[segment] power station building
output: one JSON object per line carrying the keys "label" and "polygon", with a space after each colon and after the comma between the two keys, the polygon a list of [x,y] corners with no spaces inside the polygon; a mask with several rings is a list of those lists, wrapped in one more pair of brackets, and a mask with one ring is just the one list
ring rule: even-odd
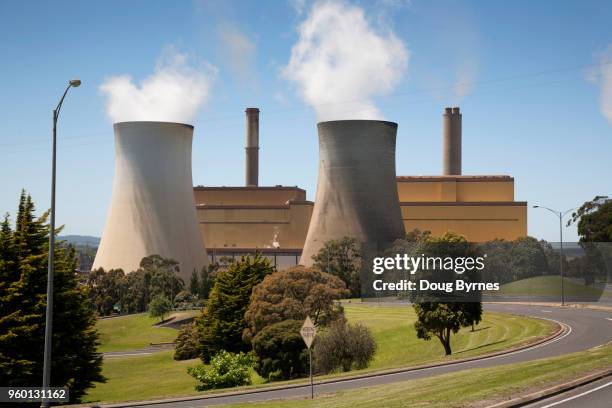
{"label": "power station building", "polygon": [[[258,187],[259,109],[247,108],[246,116],[246,182],[244,187],[193,187],[200,231],[211,261],[220,256],[232,256],[259,251],[272,258],[279,267],[298,263],[306,242],[311,220],[315,211],[312,239],[321,240],[322,226],[330,224],[319,219],[340,208],[331,206],[316,212],[316,202],[306,200],[306,191],[297,187],[280,186]],[[371,174],[375,177],[380,172],[380,184],[392,170],[397,189],[397,202],[382,203],[390,212],[399,203],[403,228],[407,232],[416,228],[431,231],[435,237],[451,231],[465,236],[471,242],[481,242],[494,239],[513,240],[527,235],[527,203],[514,199],[514,179],[506,175],[463,175],[461,159],[462,119],[459,108],[446,108],[443,115],[443,147],[442,174],[433,176],[395,176],[394,136],[392,154],[385,158],[391,167],[386,172],[381,162]],[[336,121],[319,124],[320,144],[319,180],[316,200],[338,201],[339,183],[346,188],[345,194],[362,201],[368,189],[376,189],[377,183],[361,174],[353,174],[343,178],[341,169],[367,159],[367,155],[356,161],[354,156],[373,147],[359,149],[360,142],[354,138],[376,144],[376,139],[369,139],[366,133],[357,130],[374,126],[378,127],[374,132],[378,135],[385,132],[378,121]],[[363,210],[348,206],[345,216],[351,218]],[[335,168],[321,168],[328,165],[330,159],[345,161]],[[352,143],[338,143],[335,147],[332,142],[345,136],[352,139]],[[322,139],[321,126],[336,135]],[[322,186],[331,175],[337,178],[329,187]],[[349,220],[337,220],[340,225],[353,225]],[[366,228],[367,220],[352,229]],[[362,163],[364,167],[371,170],[373,164]],[[388,142],[380,138],[381,147]],[[384,192],[396,190],[387,186]],[[367,189],[359,189],[356,181]],[[308,250],[308,260],[313,251]],[[340,122],[353,122],[353,127],[346,123]],[[303,257],[301,263],[309,263]],[[352,151],[349,146],[358,146]],[[331,148],[336,149],[331,153],[327,152]],[[317,248],[323,243],[318,241]]]}

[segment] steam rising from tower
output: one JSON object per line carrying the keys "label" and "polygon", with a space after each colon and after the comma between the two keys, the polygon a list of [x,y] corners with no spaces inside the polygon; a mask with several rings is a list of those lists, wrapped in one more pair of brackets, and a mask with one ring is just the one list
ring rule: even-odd
{"label": "steam rising from tower", "polygon": [[363,120],[344,120],[340,121],[319,122],[318,127],[320,156],[318,182],[315,204],[300,263],[307,266],[312,265],[312,258],[323,246],[325,242],[346,237],[354,238],[363,245],[364,252],[381,250],[390,245],[395,240],[406,236],[399,204],[395,168],[395,152],[397,124],[392,122]]}
{"label": "steam rising from tower", "polygon": [[187,283],[194,270],[198,271],[208,263],[206,254],[198,228],[192,184],[191,157],[193,126],[179,123],[161,122],[122,122],[114,124],[115,140],[115,171],[112,198],[105,227],[93,267],[106,269],[121,268],[126,272],[136,271],[143,257],[155,254],[178,261],[182,277]]}
{"label": "steam rising from tower", "polygon": [[462,175],[462,116],[459,107],[446,107],[443,116],[443,175]]}

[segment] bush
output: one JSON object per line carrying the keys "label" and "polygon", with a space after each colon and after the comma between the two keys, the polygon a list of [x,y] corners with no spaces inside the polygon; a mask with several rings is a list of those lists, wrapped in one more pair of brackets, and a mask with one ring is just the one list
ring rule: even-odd
{"label": "bush", "polygon": [[299,332],[302,324],[302,321],[292,320],[287,320],[266,327],[254,337],[252,343],[254,352],[257,358],[255,368],[259,375],[271,381],[275,380],[295,378],[307,374],[309,370],[308,352]]}
{"label": "bush", "polygon": [[253,366],[253,359],[252,355],[243,353],[235,354],[223,350],[212,357],[209,367],[203,365],[188,368],[188,373],[200,383],[195,386],[196,391],[203,391],[211,389],[225,388],[251,384],[250,368]]}
{"label": "bush", "polygon": [[360,324],[351,325],[347,324],[345,320],[340,320],[331,324],[328,330],[322,333],[314,342],[314,358],[315,362],[314,366],[319,373],[326,374],[338,369],[345,371],[349,371],[353,368],[358,369],[362,369],[366,367],[372,359],[376,350],[376,343],[373,336],[368,328]]}
{"label": "bush", "polygon": [[193,324],[190,323],[183,326],[179,332],[176,343],[174,358],[176,360],[187,360],[197,358],[199,355],[197,332],[194,328]]}

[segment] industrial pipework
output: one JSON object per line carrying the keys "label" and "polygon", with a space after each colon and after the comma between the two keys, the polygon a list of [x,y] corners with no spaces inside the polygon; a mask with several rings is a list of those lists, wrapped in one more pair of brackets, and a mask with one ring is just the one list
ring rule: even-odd
{"label": "industrial pipework", "polygon": [[127,273],[137,270],[143,257],[155,254],[178,261],[182,279],[187,283],[193,273],[209,263],[199,230],[193,193],[191,157],[193,126],[177,123],[141,121],[114,123],[115,141],[115,171],[112,198],[105,227],[92,269],[101,267],[105,269],[121,268]]}
{"label": "industrial pipework", "polygon": [[443,116],[443,175],[462,175],[462,116],[459,107],[446,107]]}
{"label": "industrial pipework", "polygon": [[246,108],[246,148],[245,146],[246,153],[246,186],[258,186],[258,164],[259,142],[259,108]]}
{"label": "industrial pipework", "polygon": [[365,256],[369,253],[383,250],[399,238],[404,238],[405,233],[398,196],[395,167],[395,153],[397,124],[392,122],[367,120],[343,120],[318,123],[320,160],[316,198],[312,216],[301,258],[300,264],[310,267],[313,263],[312,256],[317,254],[327,241],[340,239],[344,237],[354,238],[360,243]]}

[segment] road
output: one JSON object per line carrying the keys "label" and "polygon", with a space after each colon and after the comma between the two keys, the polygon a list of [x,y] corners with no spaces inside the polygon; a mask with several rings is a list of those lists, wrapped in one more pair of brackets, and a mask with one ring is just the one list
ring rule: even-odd
{"label": "road", "polygon": [[[526,349],[499,356],[495,356],[472,361],[435,367],[382,375],[359,379],[347,379],[315,386],[315,394],[329,393],[368,386],[379,385],[427,377],[474,368],[488,367],[521,362],[562,355],[591,348],[612,341],[612,314],[608,312],[586,309],[500,304],[485,304],[485,310],[528,315],[557,321],[566,327],[565,333],[545,343]],[[310,387],[305,385],[293,388],[270,390],[256,390],[244,394],[209,397],[205,396],[185,401],[157,401],[153,404],[144,403],[136,406],[151,408],[186,408],[210,406],[224,404],[304,397],[310,395]],[[568,406],[592,407],[605,406],[596,404],[607,403],[607,408],[612,397],[612,386],[608,386],[580,396],[566,403],[576,405],[557,405],[561,407]],[[581,394],[578,388],[575,393],[568,396]],[[533,406],[542,408],[546,403]],[[587,392],[588,387],[580,388]],[[551,399],[551,403],[557,401]]]}
{"label": "road", "polygon": [[554,407],[563,408],[609,408],[612,404],[612,377],[607,377],[583,386],[541,401],[533,404],[525,405],[529,408],[550,408]]}

